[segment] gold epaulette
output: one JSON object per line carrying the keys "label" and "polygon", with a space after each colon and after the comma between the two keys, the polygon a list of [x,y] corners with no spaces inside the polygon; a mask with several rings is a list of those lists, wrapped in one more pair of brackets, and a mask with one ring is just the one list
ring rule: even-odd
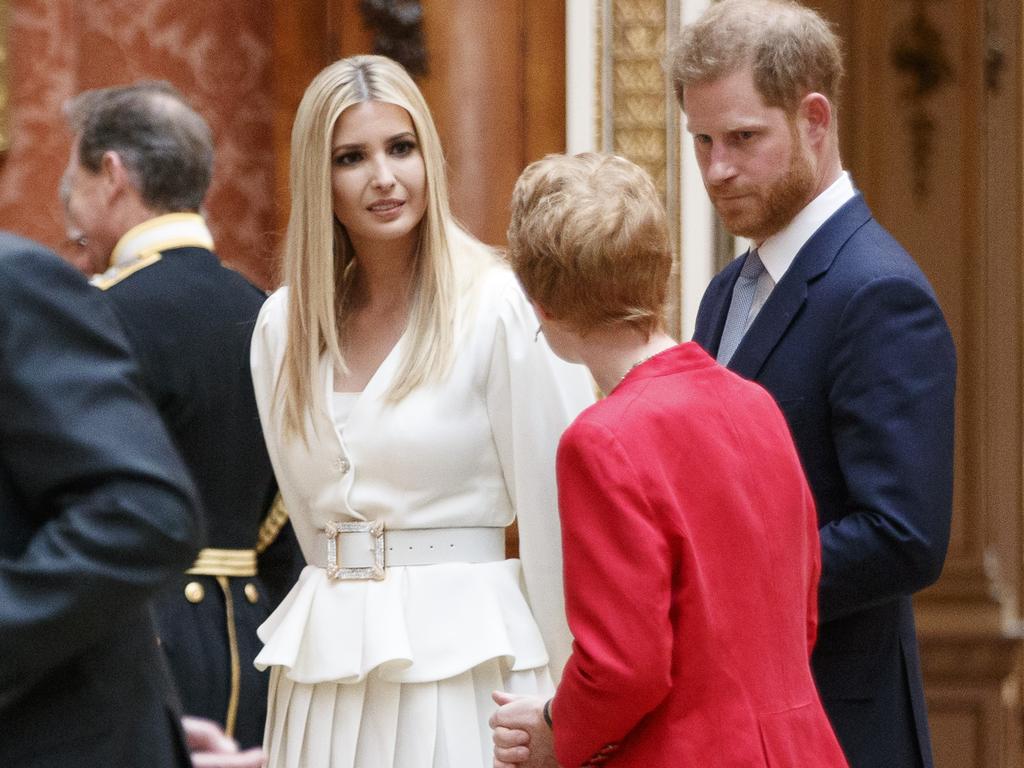
{"label": "gold epaulette", "polygon": [[277,494],[269,512],[262,523],[258,532],[255,550],[257,554],[261,554],[273,543],[288,520],[288,514],[280,494]]}
{"label": "gold epaulette", "polygon": [[117,284],[133,274],[160,261],[162,257],[160,252],[150,252],[141,256],[137,259],[129,262],[121,267],[115,266],[103,273],[92,278],[90,282],[101,290],[106,290]]}

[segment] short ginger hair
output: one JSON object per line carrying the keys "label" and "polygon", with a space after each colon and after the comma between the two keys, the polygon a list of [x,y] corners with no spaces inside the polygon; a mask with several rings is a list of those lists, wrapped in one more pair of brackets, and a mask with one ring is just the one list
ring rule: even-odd
{"label": "short ginger hair", "polygon": [[550,155],[528,166],[518,179],[513,193],[511,222],[508,231],[509,262],[528,296],[556,319],[579,333],[620,324],[632,325],[647,335],[661,326],[672,259],[665,209],[651,177],[643,170],[623,157],[585,152],[576,156]]}
{"label": "short ginger hair", "polygon": [[684,27],[669,59],[671,80],[679,103],[684,107],[684,89],[691,84],[710,82],[732,74],[747,66],[751,68],[755,87],[767,106],[781,108],[791,115],[803,97],[810,92],[822,93],[836,107],[838,103],[843,70],[841,42],[828,22],[815,11],[790,0],[722,0],[713,4],[694,22]]}

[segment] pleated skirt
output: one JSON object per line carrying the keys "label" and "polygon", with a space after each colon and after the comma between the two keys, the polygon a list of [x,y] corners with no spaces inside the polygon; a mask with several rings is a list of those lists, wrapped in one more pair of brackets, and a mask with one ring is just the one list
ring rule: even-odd
{"label": "pleated skirt", "polygon": [[495,690],[546,696],[553,695],[554,687],[546,667],[521,671],[509,671],[502,659],[492,659],[456,676],[442,680],[418,683],[399,683],[386,680],[374,669],[361,682],[303,684],[290,680],[282,667],[271,667],[267,724],[264,743],[268,756],[267,768],[492,768],[493,746],[488,720],[496,708],[490,694]]}

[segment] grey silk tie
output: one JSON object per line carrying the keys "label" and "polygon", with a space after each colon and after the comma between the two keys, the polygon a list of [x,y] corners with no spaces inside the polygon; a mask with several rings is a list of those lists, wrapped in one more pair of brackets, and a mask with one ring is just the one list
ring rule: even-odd
{"label": "grey silk tie", "polygon": [[727,365],[739,344],[747,327],[747,322],[760,276],[764,271],[764,267],[755,249],[750,249],[740,274],[734,286],[730,305],[716,360],[723,365]]}

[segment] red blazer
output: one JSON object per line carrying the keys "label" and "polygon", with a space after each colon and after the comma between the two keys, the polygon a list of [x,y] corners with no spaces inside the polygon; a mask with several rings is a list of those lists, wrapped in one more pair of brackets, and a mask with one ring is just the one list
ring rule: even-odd
{"label": "red blazer", "polygon": [[814,505],[783,416],[766,390],[720,367],[695,343],[669,349],[630,372],[610,395],[581,414],[561,438],[557,462],[567,613],[575,641],[552,707],[557,761],[568,768],[583,765],[725,768],[839,768],[847,765],[823,710],[810,671],[809,659],[817,627],[817,585],[821,561]]}

